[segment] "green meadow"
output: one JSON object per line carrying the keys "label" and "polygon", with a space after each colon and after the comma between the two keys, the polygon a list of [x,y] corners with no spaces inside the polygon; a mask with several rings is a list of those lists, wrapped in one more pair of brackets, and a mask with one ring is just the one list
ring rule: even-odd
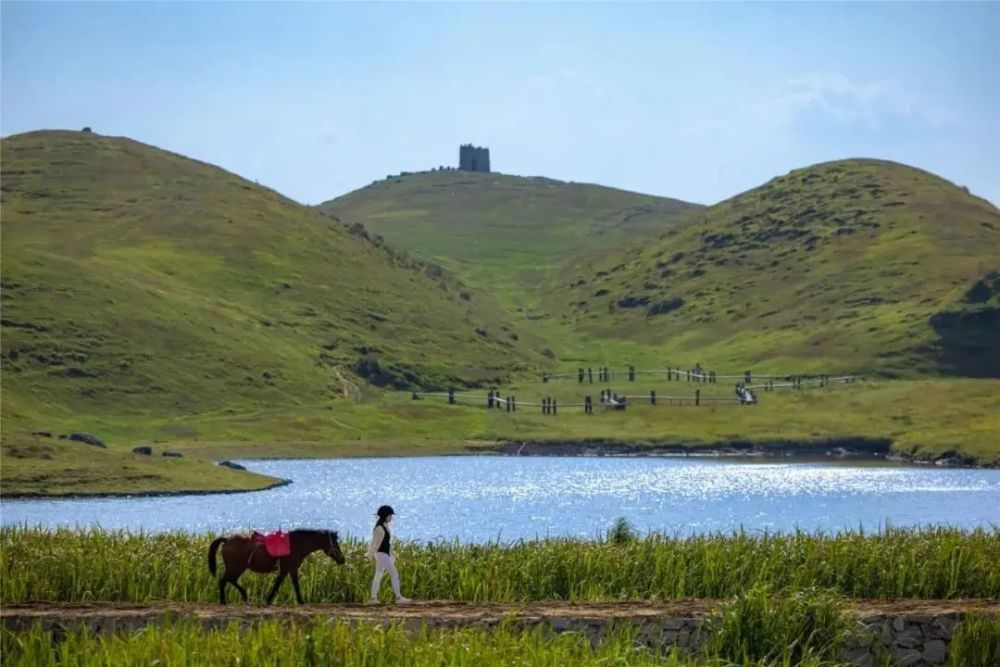
{"label": "green meadow", "polygon": [[[841,646],[853,628],[851,602],[874,598],[947,599],[992,598],[1000,594],[1000,576],[993,565],[1000,556],[998,531],[937,529],[915,531],[888,528],[876,533],[847,532],[834,535],[734,533],[678,539],[656,534],[637,539],[625,526],[594,540],[539,540],[509,544],[464,545],[447,542],[399,545],[404,589],[418,599],[521,603],[560,599],[577,603],[712,598],[719,612],[702,628],[695,653],[679,653],[647,648],[634,625],[621,621],[596,646],[581,632],[554,634],[542,625],[531,631],[507,622],[495,627],[419,628],[399,623],[351,623],[302,619],[237,622],[209,627],[182,619],[148,625],[143,630],[91,633],[81,629],[3,628],[0,641],[6,665],[184,664],[503,665],[744,665],[750,667],[842,664]],[[204,560],[212,536],[180,532],[155,535],[117,531],[46,530],[20,527],[0,529],[0,567],[9,575],[0,580],[0,601],[6,604],[29,602],[214,603],[217,588]],[[347,565],[339,566],[321,555],[306,560],[301,579],[304,598],[313,603],[356,603],[366,599],[370,568],[363,556],[365,543],[348,537],[342,542]],[[959,626],[950,645],[952,666],[990,665],[1000,653],[1000,627],[995,617],[970,615]],[[260,600],[272,576],[250,576],[243,579],[252,600]],[[290,591],[284,590],[276,602],[290,604]],[[30,558],[34,567],[12,567]]]}
{"label": "green meadow", "polygon": [[[1000,556],[1000,531],[980,529],[968,531],[941,527],[917,531],[890,528],[874,533],[846,532],[831,535],[735,533],[677,538],[656,534],[638,539],[625,530],[591,541],[552,539],[504,544],[466,545],[449,542],[400,544],[398,552],[403,589],[417,599],[486,602],[665,600],[692,598],[727,599],[758,586],[786,592],[821,589],[849,598],[994,598],[1000,595],[1000,574],[994,566]],[[159,600],[216,603],[219,589],[205,564],[208,545],[215,536],[175,532],[151,535],[118,531],[8,527],[0,530],[0,563],[7,574],[0,583],[0,599],[4,602],[146,602]],[[364,602],[370,584],[371,564],[364,556],[365,542],[346,536],[342,545],[347,564],[338,566],[320,553],[306,560],[300,579],[306,601],[329,603]],[[248,575],[241,580],[254,600],[262,599],[273,577]],[[285,603],[295,600],[287,585],[276,600]],[[13,567],[26,559],[34,559],[34,567]]]}
{"label": "green meadow", "polygon": [[[283,406],[240,414],[215,414],[128,421],[111,417],[40,422],[61,431],[76,428],[102,434],[109,444],[105,450],[80,443],[15,433],[4,449],[4,493],[53,493],[260,488],[276,481],[266,477],[217,467],[210,462],[232,458],[379,456],[488,453],[504,442],[602,442],[632,444],[640,448],[674,444],[692,451],[730,445],[786,446],[797,443],[848,446],[859,441],[888,441],[896,455],[925,461],[952,455],[987,465],[1000,464],[1000,380],[861,380],[854,383],[758,392],[759,404],[745,406],[730,400],[735,397],[731,386],[646,379],[611,383],[617,393],[647,396],[651,387],[658,393],[656,406],[637,398],[623,412],[599,407],[599,385],[580,385],[574,380],[533,381],[504,387],[502,393],[527,404],[551,396],[560,406],[556,415],[544,415],[539,407],[523,405],[514,413],[486,408],[486,390],[459,390],[456,405],[449,405],[446,396],[426,396],[414,401],[410,392],[389,392],[365,401],[342,399],[314,407],[298,406],[293,413]],[[593,415],[585,415],[578,405],[587,394],[598,404]],[[130,453],[137,443],[149,443],[155,453],[152,457]],[[159,455],[165,450],[182,452],[184,459],[166,459]],[[693,405],[696,389],[706,401]]]}
{"label": "green meadow", "polygon": [[[507,442],[606,442],[696,449],[749,443],[757,447],[878,440],[906,459],[950,458],[989,466],[1000,462],[1000,418],[995,329],[1000,280],[993,276],[1000,224],[996,207],[931,174],[893,163],[855,159],[798,170],[713,207],[551,179],[438,171],[392,177],[320,206],[308,208],[221,169],[129,140],[77,132],[36,132],[3,139],[1,494],[130,493],[260,489],[280,481],[214,465],[215,461],[239,457],[401,455],[483,452]],[[576,373],[577,367],[691,368],[697,363],[723,374],[854,373],[864,379],[851,385],[758,392],[759,405],[631,403],[627,410],[584,415],[576,404],[601,389],[567,380],[539,381],[543,373]],[[712,386],[669,382],[660,374],[603,384],[617,393],[733,398],[733,378]],[[490,387],[530,404],[552,396],[563,406],[556,416],[526,405],[515,414],[484,409]],[[467,396],[452,406],[440,396],[411,400],[412,390],[444,392],[450,387]],[[57,437],[79,432],[97,435],[108,447],[98,448]],[[153,447],[153,457],[131,453],[138,444]]]}

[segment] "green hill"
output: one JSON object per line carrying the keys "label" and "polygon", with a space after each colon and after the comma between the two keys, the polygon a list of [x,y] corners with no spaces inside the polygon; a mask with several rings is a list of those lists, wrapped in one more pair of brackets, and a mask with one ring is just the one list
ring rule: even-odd
{"label": "green hill", "polygon": [[359,223],[388,239],[391,244],[446,267],[471,284],[495,294],[507,308],[536,319],[545,316],[536,309],[546,281],[572,256],[663,233],[682,215],[702,207],[673,199],[634,193],[591,184],[569,183],[546,178],[530,178],[499,174],[446,170],[401,175],[377,182],[319,206],[349,223]]}
{"label": "green hill", "polygon": [[81,132],[43,131],[2,139],[3,441],[31,430],[85,430],[95,421],[171,420],[158,434],[167,437],[197,437],[197,430],[185,423],[190,415],[235,415],[284,406],[292,411],[368,391],[371,384],[398,388],[473,383],[506,375],[545,361],[490,299],[471,292],[435,269],[391,249],[331,217],[215,167],[129,140]]}
{"label": "green hill", "polygon": [[677,226],[653,242],[645,242],[613,256],[582,256],[562,274],[546,300],[548,311],[561,311],[561,322],[599,337],[619,337],[653,347],[669,358],[699,360],[725,367],[762,366],[775,370],[873,370],[887,374],[953,374],[978,377],[1000,377],[1000,281],[993,272],[1000,267],[1000,212],[995,206],[932,174],[892,162],[855,159],[822,164],[794,171],[696,214],[693,224]]}
{"label": "green hill", "polygon": [[[261,488],[274,479],[206,464],[206,459],[245,456],[323,456],[457,452],[482,442],[603,438],[702,445],[736,441],[890,439],[896,452],[929,457],[958,454],[996,462],[996,380],[928,379],[920,375],[1000,376],[996,334],[1000,309],[1000,214],[994,206],[928,173],[886,162],[851,160],[802,169],[710,208],[595,186],[497,175],[445,171],[395,177],[311,209],[215,167],[124,139],[73,132],[35,132],[2,140],[2,492],[61,493]],[[563,407],[581,398],[576,382],[542,383],[538,369],[600,364],[657,368],[699,362],[721,371],[787,372],[852,370],[918,377],[787,396],[772,394],[756,408],[634,409],[585,421],[572,411],[555,420],[538,412],[483,411],[475,401],[494,380],[526,401],[556,395]],[[378,389],[479,385],[465,407]],[[106,450],[31,432],[94,432],[109,442]],[[182,460],[132,454],[131,447],[142,442],[184,453]],[[641,390],[691,391],[644,375]],[[730,395],[731,385],[702,386],[707,395]],[[413,252],[421,260],[387,245],[378,233]]]}

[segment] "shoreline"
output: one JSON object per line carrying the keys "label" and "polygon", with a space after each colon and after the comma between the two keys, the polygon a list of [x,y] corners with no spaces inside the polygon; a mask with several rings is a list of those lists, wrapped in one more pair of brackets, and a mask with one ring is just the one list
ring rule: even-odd
{"label": "shoreline", "polygon": [[251,489],[228,489],[208,490],[204,489],[194,490],[156,491],[122,492],[64,493],[44,493],[32,492],[0,494],[0,500],[61,500],[113,498],[168,497],[174,496],[219,495],[239,494],[260,492],[291,485],[294,480],[286,479],[280,479],[263,487]]}
{"label": "shoreline", "polygon": [[[636,441],[620,441],[601,438],[569,440],[498,440],[491,444],[466,445],[464,449],[448,452],[420,454],[397,454],[270,456],[233,456],[233,460],[254,461],[377,458],[407,458],[433,456],[516,456],[649,458],[741,459],[749,462],[810,461],[834,463],[871,462],[955,469],[996,469],[1000,466],[984,463],[950,452],[933,459],[923,458],[892,450],[892,442],[889,438],[845,437],[812,441],[735,439],[704,444],[685,445],[674,442]],[[270,490],[293,484],[292,479],[280,479],[259,488],[249,489],[213,489],[119,492],[78,492],[56,493],[24,492],[0,493],[0,500],[64,500],[81,499],[243,494]]]}
{"label": "shoreline", "polygon": [[500,441],[494,445],[473,446],[468,448],[472,453],[487,453],[505,456],[605,457],[722,458],[765,460],[798,459],[812,459],[831,462],[871,461],[951,468],[994,469],[999,466],[980,463],[971,458],[949,453],[934,459],[923,458],[892,450],[892,441],[886,438],[847,437],[823,439],[811,442],[784,440],[746,440],[740,439],[703,444],[689,445],[659,442],[627,442],[605,439]]}

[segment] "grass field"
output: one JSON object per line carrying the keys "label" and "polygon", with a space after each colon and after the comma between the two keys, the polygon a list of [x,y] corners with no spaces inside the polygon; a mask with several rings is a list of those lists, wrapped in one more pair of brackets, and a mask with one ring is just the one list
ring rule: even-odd
{"label": "grass field", "polygon": [[[673,539],[654,535],[646,538],[596,541],[556,540],[521,542],[511,545],[403,544],[397,549],[404,591],[419,599],[489,602],[653,600],[688,598],[730,598],[759,585],[787,592],[817,588],[854,598],[994,598],[1000,596],[1000,530],[964,531],[942,528],[920,532],[892,529],[873,534],[847,533],[825,536],[805,534],[753,535],[744,533]],[[6,573],[0,584],[0,599],[5,603],[29,601],[78,602],[94,601],[139,602],[162,600],[182,602],[212,602],[218,599],[217,587],[206,566],[208,543],[216,536],[181,533],[150,535],[116,532],[7,528],[0,530],[0,570]],[[372,567],[363,554],[366,545],[346,537],[343,548],[348,563],[339,567],[321,554],[306,561],[302,574],[302,594],[310,602],[336,603],[365,601]],[[249,575],[242,581],[255,601],[263,598],[272,578]],[[277,599],[284,603],[294,599],[287,585]]]}
{"label": "grass field", "polygon": [[[1000,463],[1000,387],[991,376],[997,344],[990,332],[1000,288],[982,275],[993,267],[999,226],[996,208],[929,174],[887,162],[849,161],[803,169],[708,209],[675,200],[546,179],[442,171],[392,178],[323,205],[345,216],[343,222],[209,165],[125,139],[75,132],[37,132],[3,139],[3,399],[0,403],[0,494],[46,494],[256,489],[276,480],[212,465],[236,457],[399,455],[464,452],[501,441],[610,441],[703,447],[734,442],[778,443],[886,439],[900,455],[932,459],[949,453],[984,464]],[[599,392],[567,382],[539,383],[538,374],[585,366],[690,367],[699,362],[722,373],[863,372],[863,385],[762,394],[760,406],[642,406],[587,417],[565,408],[554,418],[532,408],[510,415],[469,405],[447,406],[441,398],[410,401],[408,389],[455,387],[483,397],[490,384],[531,403],[549,395],[565,405]],[[617,381],[610,389],[631,394],[693,392],[695,388],[641,376],[632,389]],[[109,444],[106,450],[31,434],[94,433]],[[651,316],[647,308],[677,294],[684,307]],[[708,395],[733,396],[731,383],[697,387]],[[358,221],[419,256],[397,251]],[[141,443],[154,446],[153,458],[130,453]],[[158,457],[164,448],[181,451],[183,460]]]}
{"label": "grass field", "polygon": [[800,641],[801,650],[780,649],[776,641],[770,649],[781,657],[761,660],[745,659],[728,646],[706,648],[701,655],[688,656],[636,648],[635,629],[623,625],[595,648],[582,633],[553,634],[540,629],[528,633],[506,626],[491,630],[475,628],[427,630],[414,634],[397,625],[349,625],[341,623],[313,622],[299,623],[265,622],[245,629],[238,623],[209,631],[195,625],[179,623],[145,629],[142,633],[123,632],[98,638],[84,631],[72,631],[59,639],[38,628],[25,632],[0,631],[0,646],[9,665],[59,666],[147,665],[154,664],[200,666],[259,664],[314,666],[335,664],[345,667],[438,667],[443,665],[477,667],[520,665],[559,667],[565,665],[588,667],[615,665],[639,667],[722,667],[736,663],[748,667],[796,665],[815,667],[831,664],[828,657],[836,652],[836,644],[821,644],[820,636]]}
{"label": "grass field", "polygon": [[[782,667],[841,665],[848,636],[857,631],[852,609],[876,606],[879,598],[927,599],[925,605],[995,599],[1000,593],[1000,531],[887,530],[877,533],[750,535],[743,533],[676,539],[653,535],[638,539],[621,529],[598,541],[552,540],[465,546],[455,543],[397,544],[405,592],[421,600],[501,601],[525,604],[535,601],[618,602],[616,609],[629,609],[628,601],[676,600],[707,619],[697,632],[696,650],[683,653],[648,647],[638,625],[623,615],[595,646],[584,632],[553,633],[548,625],[522,626],[514,615],[494,628],[478,625],[437,629],[387,617],[373,624],[369,607],[349,607],[353,616],[330,621],[334,607],[314,607],[310,614],[256,614],[263,609],[232,604],[229,622],[207,622],[214,616],[202,607],[200,621],[166,601],[214,602],[217,589],[204,560],[211,535],[167,534],[33,529],[0,528],[0,602],[7,604],[56,602],[89,604],[48,608],[51,614],[87,609],[113,616],[118,608],[97,601],[130,603],[129,612],[172,608],[159,620],[95,632],[82,620],[47,629],[6,624],[0,631],[0,648],[6,665],[168,665],[313,664],[364,665],[638,665]],[[345,567],[318,555],[306,561],[302,574],[303,595],[311,603],[351,603],[365,599],[371,566],[363,556],[365,544],[349,538],[344,541]],[[952,667],[990,667],[1000,656],[1000,617],[972,614],[960,622],[949,646]],[[252,600],[260,600],[272,577],[243,577]],[[413,606],[416,620],[442,607]],[[279,607],[293,602],[287,589],[278,596]],[[575,610],[594,615],[595,606]]]}
{"label": "grass field", "polygon": [[[260,488],[275,481],[267,477],[218,467],[212,462],[232,458],[278,458],[447,454],[485,451],[505,441],[577,442],[592,441],[645,445],[680,445],[694,450],[737,443],[778,446],[827,442],[848,446],[852,440],[888,440],[897,454],[908,458],[929,459],[955,455],[987,465],[1000,465],[1000,380],[866,380],[847,385],[759,392],[759,405],[719,404],[693,405],[694,390],[699,389],[704,397],[734,397],[730,386],[645,379],[612,383],[616,392],[646,396],[652,387],[660,397],[655,407],[636,400],[624,411],[597,409],[592,417],[567,404],[580,402],[585,392],[598,400],[599,385],[578,385],[575,381],[525,382],[502,389],[525,402],[552,396],[563,406],[555,416],[543,415],[538,407],[522,407],[515,413],[485,409],[485,391],[470,391],[452,406],[441,395],[414,401],[408,392],[389,392],[364,401],[339,400],[315,407],[301,406],[292,414],[282,406],[245,413],[194,415],[176,419],[125,420],[110,416],[67,419],[61,423],[40,416],[17,429],[7,423],[3,448],[3,493],[90,493]],[[107,449],[29,434],[41,427],[56,433],[79,429],[98,434],[109,443]],[[132,446],[150,442],[154,457],[131,454]],[[165,459],[159,455],[165,449],[183,452],[185,459]],[[670,395],[687,396],[686,404],[669,404]]]}

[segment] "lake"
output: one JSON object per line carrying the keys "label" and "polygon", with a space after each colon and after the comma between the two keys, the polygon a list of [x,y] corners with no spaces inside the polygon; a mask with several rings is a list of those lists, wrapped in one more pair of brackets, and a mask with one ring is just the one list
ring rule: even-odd
{"label": "lake", "polygon": [[254,528],[330,527],[355,536],[368,535],[377,505],[392,504],[397,512],[395,527],[400,538],[420,541],[458,539],[463,542],[508,541],[539,536],[596,537],[618,517],[626,517],[636,528],[682,535],[739,530],[833,532],[849,529],[877,530],[888,523],[898,527],[943,524],[966,528],[1000,524],[1000,470],[956,469],[880,464],[787,462],[749,462],[716,458],[500,457],[468,456],[315,460],[242,460],[249,469],[294,480],[292,485],[261,492],[222,495],[48,500],[5,500],[2,505],[2,525],[95,526],[156,532],[176,529],[217,533]]}

